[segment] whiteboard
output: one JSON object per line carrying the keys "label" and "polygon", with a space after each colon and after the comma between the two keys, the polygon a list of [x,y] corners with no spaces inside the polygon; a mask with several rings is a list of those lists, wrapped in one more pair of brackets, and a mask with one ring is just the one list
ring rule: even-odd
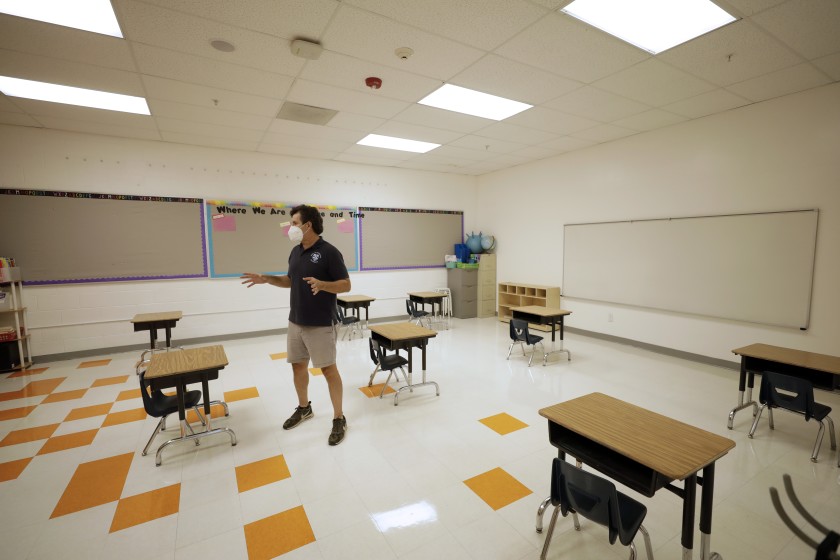
{"label": "whiteboard", "polygon": [[818,210],[793,211],[564,225],[563,296],[631,305],[771,325],[806,329],[809,323],[818,216]]}

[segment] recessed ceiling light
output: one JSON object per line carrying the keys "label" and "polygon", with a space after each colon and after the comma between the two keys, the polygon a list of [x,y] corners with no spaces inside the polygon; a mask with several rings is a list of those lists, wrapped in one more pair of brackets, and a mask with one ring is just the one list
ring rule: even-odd
{"label": "recessed ceiling light", "polygon": [[488,94],[450,84],[446,84],[417,102],[421,104],[484,118],[500,121],[532,107],[531,105]]}
{"label": "recessed ceiling light", "polygon": [[235,50],[235,46],[229,42],[219,39],[210,41],[211,46],[215,49],[222,52],[232,52]]}
{"label": "recessed ceiling light", "polygon": [[440,146],[440,144],[419,141],[380,135],[374,134],[370,134],[356,143],[360,145],[383,148],[404,151],[419,153],[426,153]]}
{"label": "recessed ceiling light", "polygon": [[575,0],[561,10],[570,15],[653,54],[659,53],[723,26],[737,19],[709,0]]}
{"label": "recessed ceiling light", "polygon": [[122,34],[111,4],[109,0],[32,0],[0,0],[0,12],[20,17],[112,36],[122,38]]}
{"label": "recessed ceiling light", "polygon": [[151,115],[145,98],[53,84],[8,77],[0,76],[0,89],[6,96],[25,98],[102,109],[147,115]]}

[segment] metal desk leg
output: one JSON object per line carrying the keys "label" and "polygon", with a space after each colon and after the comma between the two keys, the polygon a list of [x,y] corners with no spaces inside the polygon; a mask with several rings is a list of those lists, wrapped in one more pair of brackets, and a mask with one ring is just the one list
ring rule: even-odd
{"label": "metal desk leg", "polygon": [[717,552],[711,552],[711,545],[712,515],[714,483],[715,463],[712,463],[703,469],[701,498],[700,521],[700,536],[701,540],[700,547],[702,560],[722,560],[722,558]]}
{"label": "metal desk leg", "polygon": [[696,498],[696,490],[697,474],[695,473],[684,479],[681,542],[683,550],[682,555],[683,560],[692,560],[693,553],[694,522]]}
{"label": "metal desk leg", "polygon": [[[753,418],[758,414],[758,404],[752,398],[752,391],[754,383],[754,374],[751,372],[747,373],[745,359],[746,358],[742,357],[739,379],[739,393],[737,406],[730,411],[728,417],[727,428],[731,430],[733,426],[734,419],[737,412],[751,406],[753,410]],[[745,390],[747,383],[747,375],[749,375],[749,385],[745,402]]]}

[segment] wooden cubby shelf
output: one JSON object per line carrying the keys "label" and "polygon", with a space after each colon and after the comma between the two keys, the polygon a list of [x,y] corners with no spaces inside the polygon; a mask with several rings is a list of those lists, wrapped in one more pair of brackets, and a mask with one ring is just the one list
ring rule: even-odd
{"label": "wooden cubby shelf", "polygon": [[[512,316],[511,309],[515,307],[536,306],[560,308],[560,288],[556,287],[508,282],[500,282],[498,286],[498,316],[500,321],[509,322]],[[529,328],[545,331],[551,331],[551,325],[529,324]]]}

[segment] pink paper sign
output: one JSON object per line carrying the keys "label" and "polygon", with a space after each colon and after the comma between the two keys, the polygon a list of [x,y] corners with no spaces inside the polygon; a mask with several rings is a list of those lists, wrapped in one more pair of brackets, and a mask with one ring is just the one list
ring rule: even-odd
{"label": "pink paper sign", "polygon": [[231,215],[219,214],[212,215],[213,232],[236,232],[236,224],[235,217]]}
{"label": "pink paper sign", "polygon": [[342,233],[354,233],[355,228],[354,225],[354,220],[350,219],[342,219],[337,220],[338,231]]}

